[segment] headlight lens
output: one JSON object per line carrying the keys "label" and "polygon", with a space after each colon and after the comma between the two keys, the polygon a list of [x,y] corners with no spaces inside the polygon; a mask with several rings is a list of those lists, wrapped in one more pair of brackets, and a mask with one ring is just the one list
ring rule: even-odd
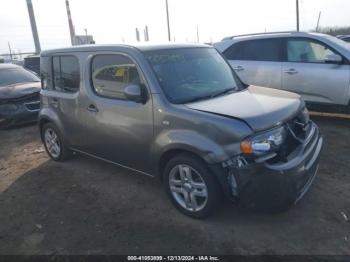
{"label": "headlight lens", "polygon": [[240,146],[241,150],[244,154],[248,154],[262,155],[267,153],[276,151],[284,141],[286,136],[286,131],[284,127],[280,127],[263,133],[245,140],[241,142]]}

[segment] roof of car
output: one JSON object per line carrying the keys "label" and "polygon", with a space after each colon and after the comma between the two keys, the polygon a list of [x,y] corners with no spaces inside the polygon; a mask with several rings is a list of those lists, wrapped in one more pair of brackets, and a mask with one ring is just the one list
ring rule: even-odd
{"label": "roof of car", "polygon": [[310,32],[285,31],[281,31],[283,32],[273,32],[259,33],[240,35],[232,36],[223,38],[221,42],[214,43],[214,46],[218,51],[223,52],[233,44],[242,41],[248,40],[267,39],[273,38],[290,37],[310,37],[315,38],[317,39],[321,37],[324,38],[325,34]]}
{"label": "roof of car", "polygon": [[16,68],[20,68],[20,66],[14,64],[4,63],[0,63],[0,69],[7,69]]}
{"label": "roof of car", "polygon": [[41,55],[48,55],[53,53],[68,52],[82,52],[105,51],[111,51],[121,49],[121,48],[126,49],[137,49],[141,51],[148,51],[168,49],[186,48],[201,47],[209,47],[208,45],[202,44],[188,43],[182,44],[176,43],[154,44],[138,44],[132,45],[117,44],[115,45],[85,45],[68,47],[56,49],[46,50],[41,52]]}
{"label": "roof of car", "polygon": [[312,35],[323,35],[319,33],[308,32],[298,31],[281,31],[279,32],[272,32],[256,33],[239,35],[231,36],[223,38],[222,41],[238,39],[243,38],[251,38],[255,37],[259,38],[270,37],[291,36],[307,36],[311,34]]}

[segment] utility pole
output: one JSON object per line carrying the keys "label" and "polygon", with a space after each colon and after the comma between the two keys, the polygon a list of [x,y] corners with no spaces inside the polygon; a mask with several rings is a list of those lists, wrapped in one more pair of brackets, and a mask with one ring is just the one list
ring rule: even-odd
{"label": "utility pole", "polygon": [[316,32],[318,32],[320,19],[321,15],[321,10],[319,13],[316,29]]}
{"label": "utility pole", "polygon": [[148,27],[147,24],[144,30],[144,39],[145,41],[149,41],[149,35],[148,31]]}
{"label": "utility pole", "polygon": [[87,32],[87,31],[86,27],[84,30],[85,32],[86,44],[89,44]]}
{"label": "utility pole", "polygon": [[136,28],[136,39],[139,43],[140,39],[140,36],[138,28]]}
{"label": "utility pole", "polygon": [[29,15],[31,27],[33,37],[35,48],[35,53],[38,54],[41,52],[40,42],[39,40],[38,33],[36,25],[35,17],[33,8],[32,1],[30,0],[25,1],[27,2],[28,13]]}
{"label": "utility pole", "polygon": [[8,41],[9,55],[10,55],[11,63],[13,62],[12,52],[11,47],[9,42]]}
{"label": "utility pole", "polygon": [[296,20],[297,26],[297,30],[299,33],[299,0],[296,0],[296,18],[297,22]]}
{"label": "utility pole", "polygon": [[69,2],[70,1],[66,0],[66,8],[68,19],[70,33],[71,43],[73,45],[75,45],[74,40],[75,36],[75,32],[72,20],[71,15],[69,4]]}
{"label": "utility pole", "polygon": [[164,0],[166,1],[166,9],[167,21],[168,35],[168,39],[170,43],[171,40],[170,28],[169,17],[168,4],[168,0]]}

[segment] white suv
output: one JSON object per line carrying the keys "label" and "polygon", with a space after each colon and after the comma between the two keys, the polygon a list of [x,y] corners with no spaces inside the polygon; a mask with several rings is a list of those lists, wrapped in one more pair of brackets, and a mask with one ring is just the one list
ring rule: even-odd
{"label": "white suv", "polygon": [[315,33],[295,32],[277,32],[275,33],[270,33],[234,36],[225,38],[220,42],[214,44],[215,48],[224,55],[243,82],[249,85],[256,85],[286,90],[298,93],[308,102],[309,106],[316,106],[327,111],[349,111],[350,91],[350,44],[329,35]]}

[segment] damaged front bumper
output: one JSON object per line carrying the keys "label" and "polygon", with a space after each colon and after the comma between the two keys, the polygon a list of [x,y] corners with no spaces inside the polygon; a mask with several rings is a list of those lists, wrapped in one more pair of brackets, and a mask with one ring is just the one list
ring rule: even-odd
{"label": "damaged front bumper", "polygon": [[288,157],[288,161],[280,162],[269,161],[257,162],[247,162],[241,155],[231,160],[232,165],[228,165],[224,168],[226,175],[225,181],[220,181],[227,196],[236,200],[241,204],[245,206],[260,210],[273,210],[280,209],[297,202],[303,197],[310,187],[316,175],[318,168],[318,163],[323,141],[318,128],[311,120],[308,134],[303,141]]}
{"label": "damaged front bumper", "polygon": [[37,121],[38,114],[40,110],[40,101],[31,99],[32,100],[17,101],[6,103],[0,104],[0,128],[7,128],[16,125],[21,124],[32,123]]}

